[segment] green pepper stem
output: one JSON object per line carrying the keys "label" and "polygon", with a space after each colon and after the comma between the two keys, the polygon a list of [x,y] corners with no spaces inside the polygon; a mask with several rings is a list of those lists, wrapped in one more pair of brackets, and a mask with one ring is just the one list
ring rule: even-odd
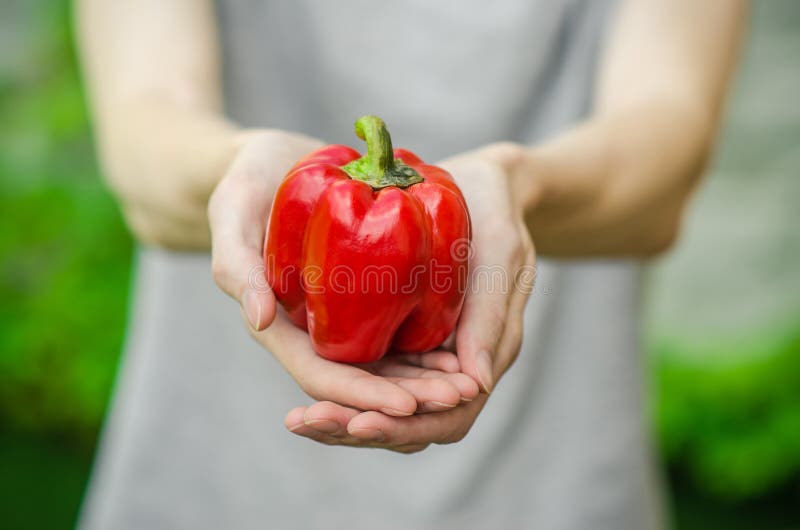
{"label": "green pepper stem", "polygon": [[365,141],[367,146],[367,153],[364,157],[364,165],[374,174],[381,174],[390,170],[394,164],[394,160],[393,149],[390,135],[383,120],[377,116],[370,115],[360,117],[355,123],[355,133],[360,139]]}
{"label": "green pepper stem", "polygon": [[365,182],[376,190],[391,186],[406,188],[424,180],[418,172],[400,160],[395,159],[390,135],[386,126],[382,119],[376,116],[361,116],[355,123],[355,134],[367,143],[367,154],[347,164],[343,168],[351,178]]}

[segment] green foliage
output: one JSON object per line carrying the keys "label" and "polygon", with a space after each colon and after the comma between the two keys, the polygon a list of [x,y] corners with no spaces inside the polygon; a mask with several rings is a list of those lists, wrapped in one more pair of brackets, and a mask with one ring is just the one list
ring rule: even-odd
{"label": "green foliage", "polygon": [[0,460],[3,472],[0,476],[0,520],[4,529],[19,530],[47,530],[75,528],[78,512],[91,466],[91,451],[76,451],[74,447],[66,446],[51,438],[36,435],[4,432],[0,431]]}
{"label": "green foliage", "polygon": [[24,428],[68,431],[89,441],[102,416],[120,346],[125,318],[125,304],[131,253],[131,242],[109,197],[98,186],[52,185],[33,191],[1,196],[0,209],[5,213],[0,220],[0,333],[2,337],[0,361],[0,414]]}
{"label": "green foliage", "polygon": [[101,183],[94,161],[87,115],[68,29],[66,3],[61,2],[58,9],[31,13],[44,37],[30,50],[34,58],[12,77],[0,79],[0,213],[0,415],[13,427],[42,432],[63,432],[90,445],[103,414],[123,336],[132,247],[132,243],[113,201]]}
{"label": "green foliage", "polygon": [[669,462],[692,477],[700,489],[718,497],[735,500],[757,497],[786,484],[800,476],[800,344],[800,330],[784,337],[765,339],[749,345],[716,345],[709,351],[690,351],[685,347],[665,344],[658,349],[656,357],[659,389],[657,418],[662,449]]}

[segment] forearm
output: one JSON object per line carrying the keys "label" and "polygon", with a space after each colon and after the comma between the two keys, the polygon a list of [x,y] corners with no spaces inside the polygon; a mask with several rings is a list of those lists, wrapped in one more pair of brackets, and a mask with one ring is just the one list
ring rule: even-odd
{"label": "forearm", "polygon": [[623,0],[600,64],[593,114],[583,125],[517,157],[514,176],[525,202],[527,223],[540,253],[561,256],[652,256],[668,247],[677,235],[683,208],[701,173],[712,149],[731,72],[735,64],[748,4],[743,0],[720,2],[697,2],[693,0]]}
{"label": "forearm", "polygon": [[81,0],[76,7],[79,46],[95,127],[95,134],[104,175],[118,198],[131,228],[140,239],[150,243],[179,248],[207,248],[209,238],[205,211],[208,198],[236,151],[240,132],[223,116],[217,40],[213,9],[210,2],[202,0],[176,0],[166,3],[154,0],[106,2],[102,0]]}
{"label": "forearm", "polygon": [[96,123],[97,140],[105,166],[114,185],[126,193],[145,193],[148,182],[159,188],[174,182],[185,182],[195,189],[198,196],[208,197],[234,154],[240,129],[219,111],[210,109],[186,109],[172,101],[141,97],[119,102],[104,116],[98,116]]}
{"label": "forearm", "polygon": [[206,214],[207,201],[216,184],[220,180],[241,144],[239,129],[218,113],[183,109],[173,103],[153,100],[131,100],[117,106],[112,119],[98,120],[98,146],[106,179],[119,199],[128,224],[138,238],[147,243],[173,248],[206,249],[209,243]]}
{"label": "forearm", "polygon": [[689,108],[667,102],[652,102],[623,111],[596,116],[575,129],[531,150],[525,172],[519,176],[535,192],[526,206],[526,221],[540,254],[560,256],[649,256],[667,249],[678,233],[682,210],[703,169],[712,145],[714,127],[706,116]]}

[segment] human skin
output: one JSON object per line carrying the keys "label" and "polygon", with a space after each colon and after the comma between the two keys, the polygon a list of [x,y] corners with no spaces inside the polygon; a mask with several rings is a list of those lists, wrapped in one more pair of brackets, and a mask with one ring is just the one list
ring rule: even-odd
{"label": "human skin", "polygon": [[[81,53],[96,123],[99,150],[106,175],[132,231],[143,242],[172,249],[211,249],[214,280],[240,304],[252,336],[275,356],[316,403],[289,411],[284,422],[293,433],[327,444],[380,447],[403,452],[419,451],[431,443],[453,443],[466,435],[492,389],[520,352],[523,314],[528,288],[491,293],[487,285],[471,285],[453,339],[439,353],[390,358],[370,366],[357,367],[324,361],[312,351],[307,335],[287,322],[270,291],[252,287],[263,279],[252,275],[260,266],[265,221],[276,187],[294,161],[323,143],[319,140],[275,129],[242,130],[222,116],[218,45],[212,6],[208,0],[128,1],[79,0],[76,12]],[[498,266],[507,271],[531,270],[536,254],[557,257],[653,257],[667,250],[678,236],[682,213],[710,155],[746,17],[747,1],[699,2],[692,0],[623,0],[602,54],[592,113],[577,127],[534,147],[500,142],[440,162],[458,181],[473,217],[473,267]]]}

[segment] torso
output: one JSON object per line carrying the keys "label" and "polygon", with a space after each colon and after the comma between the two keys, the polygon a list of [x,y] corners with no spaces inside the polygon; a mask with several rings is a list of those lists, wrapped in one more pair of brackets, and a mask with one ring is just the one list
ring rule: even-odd
{"label": "torso", "polygon": [[[127,355],[83,525],[87,528],[445,528],[640,529],[661,527],[661,510],[645,425],[637,333],[639,266],[630,262],[539,263],[536,289],[526,309],[524,345],[518,361],[502,380],[466,439],[457,445],[433,447],[414,456],[316,445],[285,433],[281,418],[291,407],[309,402],[278,363],[249,339],[236,306],[212,284],[208,257],[142,249]],[[287,128],[335,142],[352,144],[352,121],[361,114],[377,113],[387,121],[397,142],[431,161],[497,140],[535,142],[577,123],[588,111],[597,50],[612,6],[610,1],[542,0],[460,1],[226,1],[218,2],[229,114],[242,124]]]}

